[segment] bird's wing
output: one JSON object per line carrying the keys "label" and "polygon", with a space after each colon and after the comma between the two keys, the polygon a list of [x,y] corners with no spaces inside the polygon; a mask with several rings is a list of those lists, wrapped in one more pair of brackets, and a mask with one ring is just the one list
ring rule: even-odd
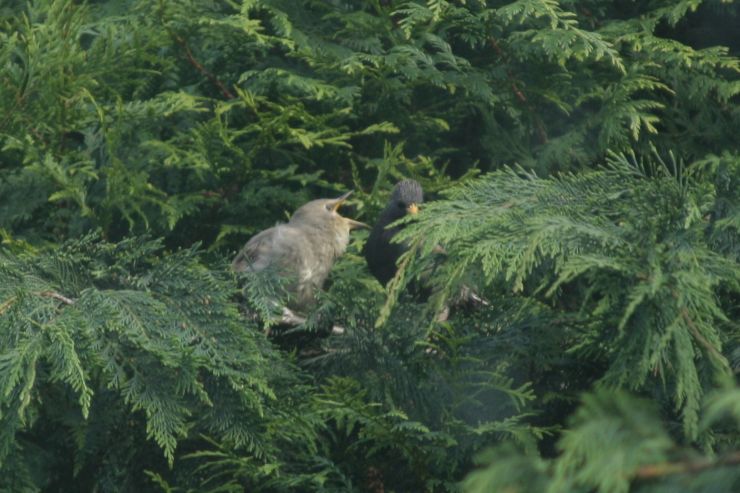
{"label": "bird's wing", "polygon": [[252,237],[244,246],[234,259],[232,263],[232,268],[238,272],[242,272],[248,269],[254,271],[262,271],[269,263],[269,256],[274,237],[280,225],[265,230]]}
{"label": "bird's wing", "polygon": [[385,228],[391,222],[382,218],[374,227],[363,249],[364,254],[370,270],[373,275],[384,285],[395,275],[397,268],[396,262],[406,249],[405,245],[392,242],[392,238],[401,228],[398,226],[391,228]]}

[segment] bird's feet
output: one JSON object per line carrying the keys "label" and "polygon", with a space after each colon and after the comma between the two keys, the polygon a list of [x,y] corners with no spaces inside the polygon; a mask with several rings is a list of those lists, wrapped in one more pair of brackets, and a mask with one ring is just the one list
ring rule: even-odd
{"label": "bird's feet", "polygon": [[[282,315],[280,321],[281,324],[289,325],[294,326],[300,325],[306,323],[307,319],[306,318],[295,313],[287,307],[283,307]],[[345,330],[342,326],[333,325],[330,332],[334,335],[344,334]]]}

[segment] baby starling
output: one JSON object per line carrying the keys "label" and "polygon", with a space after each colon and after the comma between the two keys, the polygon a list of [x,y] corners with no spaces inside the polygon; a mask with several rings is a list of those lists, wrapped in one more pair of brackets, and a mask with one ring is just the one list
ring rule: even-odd
{"label": "baby starling", "polygon": [[408,179],[400,182],[394,188],[389,201],[372,230],[363,250],[369,269],[382,285],[386,285],[396,274],[398,258],[408,249],[405,245],[390,241],[403,226],[386,227],[390,224],[408,214],[417,214],[418,206],[423,203],[423,193],[421,185],[417,181]]}
{"label": "baby starling", "polygon": [[233,260],[232,267],[237,272],[247,271],[258,272],[271,267],[287,279],[286,290],[290,297],[288,305],[296,310],[305,311],[315,302],[315,296],[322,286],[334,262],[345,250],[349,242],[349,230],[360,227],[370,227],[365,224],[339,215],[337,210],[352,192],[351,191],[336,199],[317,199],[304,204],[294,213],[287,224],[280,224],[265,230],[252,237]]}

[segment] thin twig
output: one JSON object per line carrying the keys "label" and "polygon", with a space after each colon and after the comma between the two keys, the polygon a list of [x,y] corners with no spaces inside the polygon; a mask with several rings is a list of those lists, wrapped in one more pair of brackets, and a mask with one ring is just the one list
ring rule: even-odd
{"label": "thin twig", "polygon": [[737,464],[740,464],[740,450],[714,460],[710,460],[704,459],[696,461],[689,461],[669,462],[644,466],[638,469],[635,475],[636,479],[646,480],[658,478],[669,475],[687,473],[695,473],[714,468]]}
{"label": "thin twig", "polygon": [[[32,294],[39,296],[52,298],[62,302],[68,305],[73,305],[75,301],[56,292],[47,290],[47,291],[36,292]],[[4,314],[17,300],[17,296],[13,296],[0,304],[0,315]]]}
{"label": "thin twig", "polygon": [[[528,101],[525,95],[518,87],[512,73],[510,69],[506,69],[506,73],[510,83],[513,91],[518,100],[522,103],[526,104]],[[489,37],[489,42],[496,53],[501,58],[505,59],[504,53],[497,41],[494,37]]]}
{"label": "thin twig", "polygon": [[[287,307],[283,307],[282,315],[280,321],[283,325],[298,326],[306,323],[307,319],[304,317],[295,313]],[[332,325],[332,334],[337,335],[343,334],[346,330],[340,326]]]}
{"label": "thin twig", "polygon": [[[507,68],[506,70],[506,74],[512,90],[517,99],[525,106],[533,118],[540,142],[540,144],[544,144],[548,142],[548,136],[542,120],[536,112],[522,89],[518,85],[512,71]],[[504,52],[494,37],[490,35],[489,39],[489,43],[499,57],[506,61],[506,57]]]}
{"label": "thin twig", "polygon": [[17,299],[18,298],[14,296],[0,304],[0,315],[4,314]]}
{"label": "thin twig", "polygon": [[53,291],[43,291],[36,294],[40,295],[39,296],[52,298],[62,302],[68,305],[72,305],[75,304],[75,300],[73,300]]}
{"label": "thin twig", "polygon": [[679,310],[681,315],[695,339],[703,346],[721,362],[726,364],[726,359],[723,354],[702,335],[697,327],[694,323],[685,307],[683,307]]}
{"label": "thin twig", "polygon": [[177,42],[184,50],[189,63],[193,66],[221,91],[222,95],[227,99],[234,99],[234,94],[227,88],[225,84],[199,62],[194,56],[186,40],[179,35],[174,35],[174,37]]}

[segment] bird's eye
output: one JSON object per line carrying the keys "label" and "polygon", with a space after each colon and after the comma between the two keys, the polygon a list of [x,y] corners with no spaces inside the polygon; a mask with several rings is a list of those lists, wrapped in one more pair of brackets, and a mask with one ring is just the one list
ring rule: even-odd
{"label": "bird's eye", "polygon": [[399,201],[397,204],[400,209],[405,209],[406,207],[405,203],[403,201]]}
{"label": "bird's eye", "polygon": [[327,211],[332,211],[333,209],[334,208],[330,205],[332,204],[326,204],[325,207]]}

